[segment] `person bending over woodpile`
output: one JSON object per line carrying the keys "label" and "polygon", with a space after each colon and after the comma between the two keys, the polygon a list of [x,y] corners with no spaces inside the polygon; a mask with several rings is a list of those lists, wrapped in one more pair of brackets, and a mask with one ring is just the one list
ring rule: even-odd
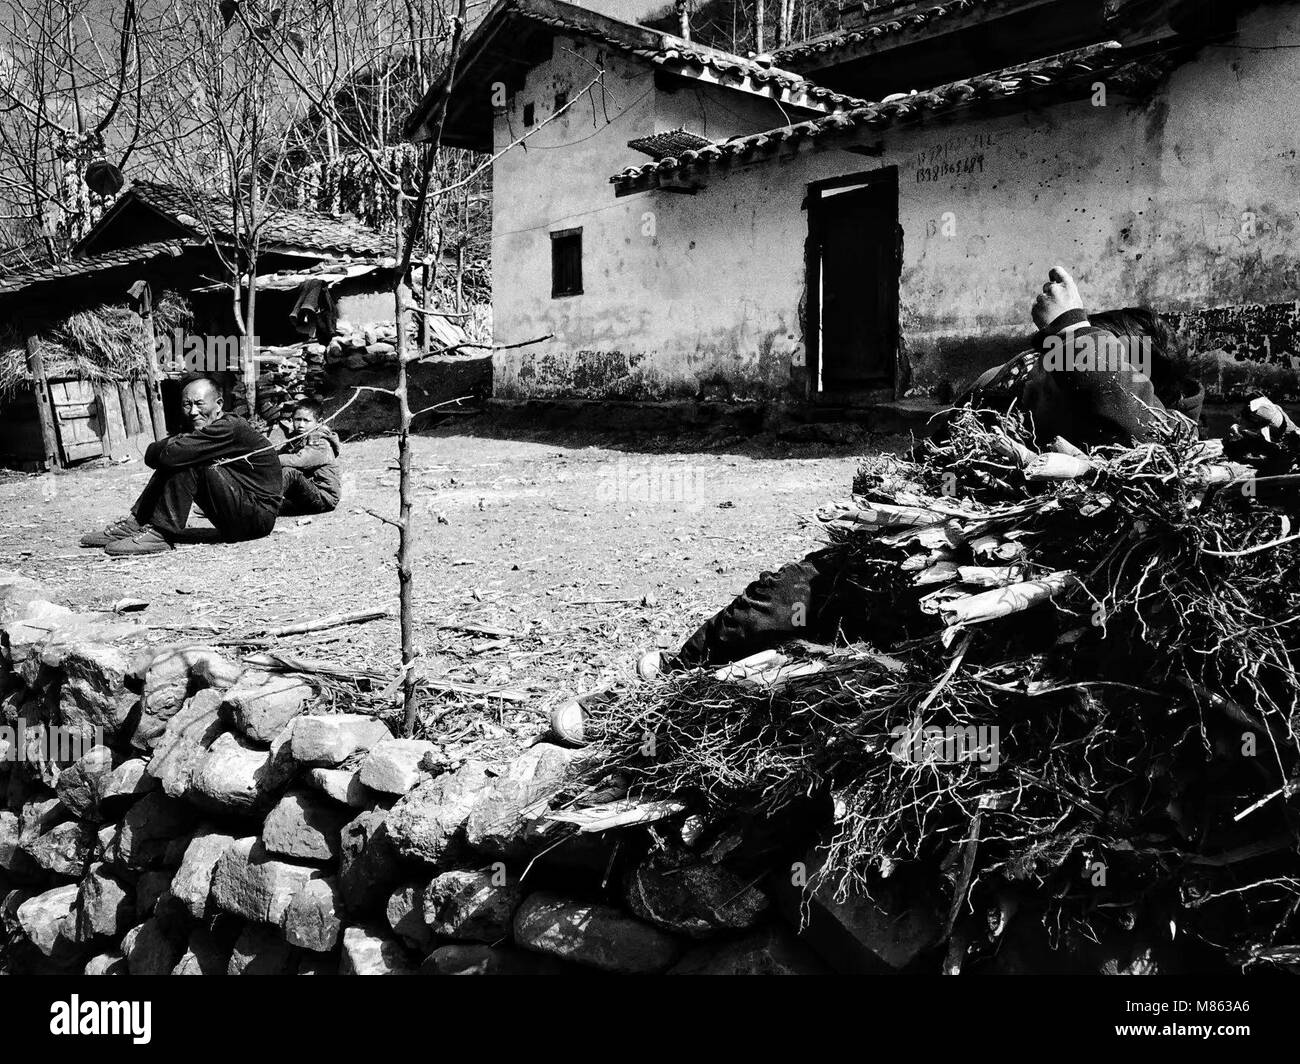
{"label": "person bending over woodpile", "polygon": [[[1157,419],[1168,410],[1200,422],[1204,388],[1182,372],[1171,351],[1171,334],[1155,312],[1142,308],[1088,314],[1074,280],[1066,268],[1054,267],[1032,306],[1032,318],[1037,330],[1031,347],[1005,364],[985,372],[955,406],[931,424],[931,438],[943,438],[949,419],[967,405],[1004,412],[1015,409],[1027,417],[1037,442],[1045,446],[1060,437],[1081,448],[1149,440]],[[722,666],[796,639],[829,642],[841,637],[887,643],[911,615],[905,604],[882,601],[864,617],[863,603],[875,598],[852,567],[850,554],[843,546],[830,546],[772,572],[764,572],[728,605],[708,620],[675,652],[653,650],[641,656],[635,668],[640,680],[689,668]],[[560,738],[577,742],[582,733],[582,706],[612,695],[608,689],[562,703],[552,715],[552,731]]]}
{"label": "person bending over woodpile", "polygon": [[126,517],[82,538],[83,547],[102,547],[109,556],[149,555],[173,550],[175,543],[210,540],[212,536],[187,528],[192,506],[197,505],[212,524],[220,541],[235,542],[262,538],[271,532],[281,505],[283,486],[280,462],[271,443],[246,420],[225,412],[221,390],[211,379],[201,378],[187,382],[182,393],[182,414],[188,429],[151,444],[145,451],[145,463],[156,471]]}
{"label": "person bending over woodpile", "polygon": [[280,447],[278,456],[283,476],[283,499],[280,510],[282,517],[326,513],[336,509],[341,497],[341,483],[339,465],[341,446],[339,438],[331,427],[321,422],[322,407],[316,401],[304,399],[295,403],[292,409],[285,441]]}

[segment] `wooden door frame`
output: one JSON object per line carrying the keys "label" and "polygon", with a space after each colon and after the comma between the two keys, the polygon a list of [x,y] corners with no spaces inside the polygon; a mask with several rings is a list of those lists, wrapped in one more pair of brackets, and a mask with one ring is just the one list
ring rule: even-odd
{"label": "wooden door frame", "polygon": [[[802,207],[808,214],[808,233],[805,244],[805,346],[807,399],[815,403],[842,403],[854,399],[854,393],[837,392],[831,393],[819,392],[817,383],[821,375],[820,327],[821,323],[821,205],[825,199],[824,193],[849,186],[892,186],[895,193],[895,215],[898,216],[899,171],[897,166],[887,166],[809,183]],[[901,299],[895,299],[894,343],[891,356],[892,398],[899,398],[901,331]],[[903,236],[900,220],[896,224],[896,278],[901,277],[902,248]]]}

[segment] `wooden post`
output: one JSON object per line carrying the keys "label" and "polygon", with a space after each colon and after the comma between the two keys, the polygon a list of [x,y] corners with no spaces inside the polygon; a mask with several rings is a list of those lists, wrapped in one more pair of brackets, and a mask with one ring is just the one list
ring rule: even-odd
{"label": "wooden post", "polygon": [[43,438],[44,465],[46,470],[63,467],[55,425],[53,407],[44,365],[40,337],[33,326],[25,326],[25,336],[29,367],[33,380],[34,391]]}
{"label": "wooden post", "polygon": [[158,353],[152,307],[151,287],[145,282],[141,291],[138,312],[143,322],[146,340],[148,347],[145,360],[147,379],[147,391],[154,441],[161,440],[167,436],[165,417],[160,388],[161,374],[157,357]]}

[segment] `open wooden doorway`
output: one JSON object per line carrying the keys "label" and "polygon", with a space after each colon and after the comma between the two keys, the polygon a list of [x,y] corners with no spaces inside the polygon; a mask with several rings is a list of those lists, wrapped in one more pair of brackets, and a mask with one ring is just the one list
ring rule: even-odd
{"label": "open wooden doorway", "polygon": [[899,334],[899,283],[902,241],[899,219],[897,167],[891,167],[813,185],[809,191],[808,292],[807,341],[811,398],[832,402],[896,399]]}

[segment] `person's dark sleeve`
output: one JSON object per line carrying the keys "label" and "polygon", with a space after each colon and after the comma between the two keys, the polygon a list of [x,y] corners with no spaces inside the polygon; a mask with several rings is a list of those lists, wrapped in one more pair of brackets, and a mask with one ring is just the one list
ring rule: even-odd
{"label": "person's dark sleeve", "polygon": [[280,465],[285,468],[294,468],[307,472],[328,464],[333,460],[333,451],[327,442],[318,438],[311,438],[296,452],[281,451],[279,455]]}
{"label": "person's dark sleeve", "polygon": [[238,442],[233,423],[226,418],[221,418],[197,432],[180,433],[149,445],[145,452],[145,463],[152,469],[179,469],[199,465],[210,464],[224,458],[238,457],[249,453],[248,445]]}

